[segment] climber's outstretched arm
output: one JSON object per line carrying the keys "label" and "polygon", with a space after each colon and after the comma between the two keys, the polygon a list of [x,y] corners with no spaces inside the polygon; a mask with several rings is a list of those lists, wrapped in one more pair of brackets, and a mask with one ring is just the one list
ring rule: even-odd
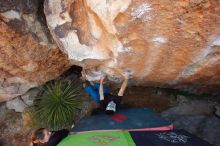
{"label": "climber's outstretched arm", "polygon": [[124,78],[124,80],[118,93],[118,96],[123,96],[128,83],[128,79],[129,79],[128,75],[125,75]]}
{"label": "climber's outstretched arm", "polygon": [[103,86],[103,82],[105,77],[102,77],[100,80],[99,93],[100,97],[100,101],[104,100]]}

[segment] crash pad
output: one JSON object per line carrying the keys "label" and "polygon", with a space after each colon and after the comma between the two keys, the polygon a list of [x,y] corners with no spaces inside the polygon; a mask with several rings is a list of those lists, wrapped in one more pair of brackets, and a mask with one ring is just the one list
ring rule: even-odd
{"label": "crash pad", "polygon": [[212,145],[196,136],[184,130],[174,130],[170,131],[134,131],[130,132],[130,134],[136,145],[137,146],[212,146]]}
{"label": "crash pad", "polygon": [[100,131],[105,130],[103,131],[116,130],[130,130],[128,131],[137,130],[145,130],[143,131],[152,130],[172,130],[172,124],[167,121],[159,116],[157,113],[152,110],[148,108],[130,108],[128,109],[123,109],[119,111],[115,114],[113,115],[101,114],[89,116],[82,119],[73,127],[72,132],[77,132],[96,131]]}
{"label": "crash pad", "polygon": [[59,143],[58,146],[135,146],[135,144],[132,139],[129,133],[130,132],[122,132],[117,131],[113,132],[92,132],[69,135]]}

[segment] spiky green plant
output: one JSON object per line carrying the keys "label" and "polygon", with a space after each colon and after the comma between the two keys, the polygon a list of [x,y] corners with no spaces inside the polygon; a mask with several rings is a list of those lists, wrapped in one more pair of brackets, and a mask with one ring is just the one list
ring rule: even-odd
{"label": "spiky green plant", "polygon": [[44,86],[42,94],[34,100],[34,104],[30,107],[30,112],[32,116],[33,120],[37,127],[46,127],[52,130],[56,130],[69,127],[73,122],[77,115],[76,115],[79,111],[81,107],[83,96],[84,96],[81,89],[81,85],[77,82],[73,82],[60,80],[56,80],[49,83]]}

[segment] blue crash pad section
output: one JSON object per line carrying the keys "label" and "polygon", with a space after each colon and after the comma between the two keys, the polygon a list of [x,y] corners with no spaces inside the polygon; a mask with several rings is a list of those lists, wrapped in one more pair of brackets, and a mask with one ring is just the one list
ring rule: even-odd
{"label": "blue crash pad section", "polygon": [[172,125],[169,122],[162,118],[156,113],[152,110],[147,108],[131,108],[127,109],[123,109],[119,111],[114,115],[111,116],[103,113],[103,114],[94,115],[87,117],[85,117],[82,119],[73,127],[72,132],[80,132],[102,130],[125,130],[138,129],[155,128]]}

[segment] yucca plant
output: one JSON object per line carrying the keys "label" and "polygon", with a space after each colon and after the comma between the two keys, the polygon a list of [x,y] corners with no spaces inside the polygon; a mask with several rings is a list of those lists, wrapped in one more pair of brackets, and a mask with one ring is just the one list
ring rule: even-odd
{"label": "yucca plant", "polygon": [[30,107],[30,112],[34,122],[33,123],[37,124],[34,126],[40,127],[44,127],[48,128],[52,130],[56,130],[69,127],[73,124],[73,122],[76,118],[77,114],[81,108],[83,96],[84,96],[79,82],[73,82],[61,80],[55,80],[45,85],[41,94],[34,100],[34,104]]}

